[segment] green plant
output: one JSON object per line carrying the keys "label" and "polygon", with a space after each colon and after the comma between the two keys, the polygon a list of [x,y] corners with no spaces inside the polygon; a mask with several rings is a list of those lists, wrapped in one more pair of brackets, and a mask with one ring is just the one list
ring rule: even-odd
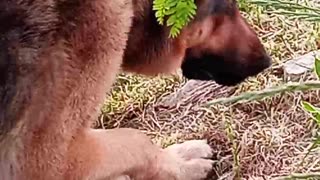
{"label": "green plant", "polygon": [[[298,0],[294,1],[280,0],[251,0],[250,2],[254,4],[262,6],[266,9],[270,9],[270,12],[283,15],[294,18],[314,22],[320,22],[320,7],[314,7],[308,6],[307,1],[304,3],[299,2]],[[316,107],[313,105],[305,101],[301,101],[301,105],[305,111],[309,113],[312,119],[314,120],[318,127],[318,132],[320,129],[320,108]],[[320,131],[315,136],[314,142],[305,157],[315,148],[320,145]],[[317,75],[318,79],[320,79],[320,61],[316,56],[314,66],[315,72]],[[306,89],[315,89],[319,88],[318,83],[320,86],[320,81],[316,81],[318,82],[313,82],[314,87],[309,87]],[[304,87],[305,83],[304,83],[297,86],[296,89],[297,90]]]}
{"label": "green plant", "polygon": [[[315,56],[315,62],[314,67],[316,75],[317,73],[318,80],[309,82],[295,83],[286,84],[261,91],[247,92],[239,95],[226,98],[222,98],[214,100],[204,106],[210,106],[214,104],[230,104],[237,103],[241,101],[248,101],[259,100],[265,97],[269,97],[279,93],[297,91],[304,91],[316,89],[320,89],[320,60]],[[312,7],[298,1],[278,0],[247,0],[252,4],[259,5],[271,13],[285,15],[290,18],[292,18],[314,22],[320,22],[320,7]],[[320,107],[317,107],[310,103],[305,101],[301,101],[301,106],[310,116],[314,121],[317,127],[317,131],[314,137],[313,142],[307,153],[304,158],[305,159],[312,151],[320,145]],[[320,173],[316,173],[314,174],[294,174],[290,176],[285,177],[282,179],[295,179],[300,178],[307,179],[313,177],[318,177],[319,179]],[[305,162],[302,160],[301,165]]]}
{"label": "green plant", "polygon": [[174,38],[178,36],[182,28],[190,22],[194,17],[196,13],[197,8],[195,3],[194,0],[154,0],[153,3],[153,10],[155,11],[155,15],[159,24],[161,25],[165,25],[169,27],[171,27],[169,35],[169,37]]}
{"label": "green plant", "polygon": [[[279,93],[289,92],[296,91],[305,91],[315,89],[320,89],[320,80],[315,81],[312,81],[300,83],[294,83],[286,84],[268,89],[260,91],[248,92],[241,94],[238,96],[234,96],[226,98],[221,98],[211,101],[203,106],[210,106],[216,104],[229,104],[238,103],[241,101],[250,101],[259,100],[265,97],[269,97]],[[304,159],[315,149],[320,145],[320,108],[313,105],[305,101],[301,101],[301,105],[304,110],[308,113],[315,122],[317,127],[317,131],[314,137],[313,142],[307,153],[305,154],[304,158],[301,163],[301,166],[304,162]],[[292,174],[292,175],[279,178],[280,179],[301,179],[316,178],[320,178],[320,173],[308,173],[306,174]],[[315,58],[315,71],[319,80],[320,78],[320,59]]]}
{"label": "green plant", "polygon": [[299,1],[277,0],[248,0],[249,3],[258,5],[265,8],[267,10],[271,13],[277,14],[286,15],[290,18],[300,19],[315,22],[319,22],[320,20],[320,8],[318,7],[312,7],[305,4],[307,3],[300,3]]}
{"label": "green plant", "polygon": [[[309,113],[311,117],[315,122],[317,124],[319,131],[320,129],[320,108],[316,107],[313,105],[305,101],[302,101],[301,104],[304,110]],[[313,144],[310,148],[308,152],[305,157],[315,148],[320,145],[320,131],[316,132],[315,139]],[[320,79],[320,60],[316,58],[315,63],[315,71],[317,75],[318,79]]]}

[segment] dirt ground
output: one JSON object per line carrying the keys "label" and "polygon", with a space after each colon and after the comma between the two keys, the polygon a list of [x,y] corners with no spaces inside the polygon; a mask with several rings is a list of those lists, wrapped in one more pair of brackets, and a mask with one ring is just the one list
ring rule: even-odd
{"label": "dirt ground", "polygon": [[[214,172],[210,179],[296,179],[287,177],[293,173],[320,173],[320,146],[306,157],[308,148],[312,145],[312,138],[318,128],[300,106],[301,99],[319,105],[319,92],[315,91],[281,94],[255,102],[245,103],[239,103],[232,106],[215,105],[207,109],[202,106],[212,99],[234,95],[247,91],[258,90],[281,84],[286,81],[281,65],[287,60],[317,49],[316,41],[320,35],[320,25],[310,23],[292,19],[284,16],[265,13],[258,6],[246,5],[244,14],[256,30],[273,58],[273,67],[264,73],[250,79],[238,86],[228,88],[219,86],[213,82],[188,81],[178,75],[156,77],[152,78],[126,74],[119,75],[111,93],[102,110],[101,116],[97,122],[97,127],[104,128],[130,127],[140,129],[145,132],[159,145],[165,146],[188,139],[201,138],[207,138],[214,149],[216,162]],[[312,79],[313,75],[305,75],[303,80]]]}

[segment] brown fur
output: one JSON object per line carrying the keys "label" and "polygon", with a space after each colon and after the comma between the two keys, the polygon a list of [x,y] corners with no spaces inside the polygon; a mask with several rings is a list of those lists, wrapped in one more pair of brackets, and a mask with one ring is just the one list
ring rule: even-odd
{"label": "brown fur", "polygon": [[[94,130],[89,128],[98,115],[99,109],[105,98],[105,93],[109,89],[121,67],[123,57],[123,70],[150,75],[169,72],[181,67],[187,48],[192,49],[192,54],[200,54],[205,49],[216,53],[230,47],[229,41],[222,41],[237,35],[229,36],[220,31],[217,35],[213,30],[227,25],[231,17],[241,18],[238,13],[229,13],[237,10],[229,0],[198,0],[199,9],[196,20],[183,30],[178,39],[167,39],[168,29],[157,25],[151,10],[151,0],[16,0],[0,1],[0,153],[0,180],[50,180],[109,179],[124,178],[166,180],[172,179],[187,180],[196,180],[204,178],[211,167],[212,161],[205,159],[211,156],[210,147],[203,141],[192,141],[162,149],[152,144],[148,138],[137,130],[130,129],[102,130]],[[259,55],[264,53],[263,48],[253,32],[241,23],[249,38],[243,38],[258,45],[254,50]],[[253,50],[243,45],[243,48],[235,47],[245,54]],[[217,25],[217,18],[214,14],[227,18]],[[217,11],[207,12],[210,3]],[[154,34],[160,35],[157,39]]]}

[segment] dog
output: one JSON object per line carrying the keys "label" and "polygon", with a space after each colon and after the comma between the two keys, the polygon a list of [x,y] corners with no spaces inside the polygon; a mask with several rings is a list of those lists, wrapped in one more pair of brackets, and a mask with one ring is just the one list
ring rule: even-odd
{"label": "dog", "polygon": [[150,139],[138,130],[126,128],[103,130],[90,128],[99,114],[99,110],[117,74],[121,71],[150,75],[170,73],[181,67],[184,76],[190,79],[214,81],[222,85],[231,86],[240,83],[250,76],[256,75],[270,66],[271,60],[256,34],[241,15],[234,0],[196,0],[197,10],[195,18],[183,28],[177,38],[168,38],[170,28],[159,25],[152,10],[152,0],[6,0],[0,2],[0,180],[7,180],[115,180],[123,179],[146,180],[199,180],[205,178],[212,167],[212,162],[209,158],[212,154],[210,146],[203,140],[193,140],[173,145],[163,149],[151,143]]}

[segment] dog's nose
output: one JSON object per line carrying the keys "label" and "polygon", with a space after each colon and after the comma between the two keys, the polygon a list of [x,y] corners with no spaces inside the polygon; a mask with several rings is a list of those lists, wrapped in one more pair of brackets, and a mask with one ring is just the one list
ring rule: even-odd
{"label": "dog's nose", "polygon": [[248,76],[254,76],[258,74],[268,68],[272,65],[272,58],[268,55],[266,54],[264,55],[256,61],[256,63],[250,65],[248,71],[249,69],[248,73]]}
{"label": "dog's nose", "polygon": [[267,54],[263,56],[263,61],[261,62],[263,62],[261,66],[263,66],[261,67],[265,69],[271,66],[272,64],[272,60],[271,56],[270,56]]}

